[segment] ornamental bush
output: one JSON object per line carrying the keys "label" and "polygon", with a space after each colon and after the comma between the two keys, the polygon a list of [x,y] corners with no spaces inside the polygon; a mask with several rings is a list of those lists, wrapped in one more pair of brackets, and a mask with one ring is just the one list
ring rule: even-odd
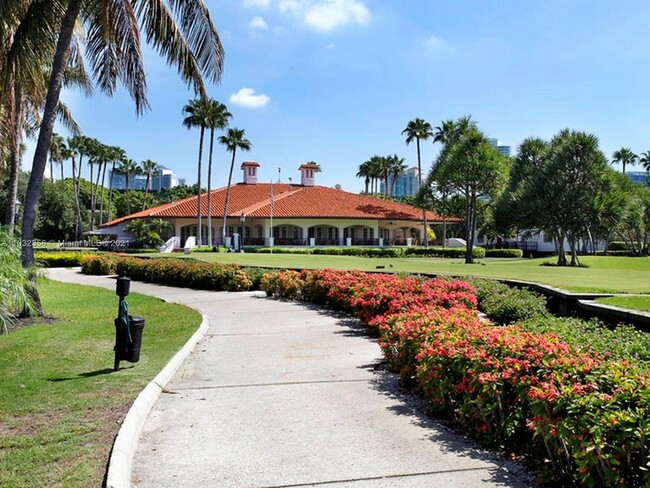
{"label": "ornamental bush", "polygon": [[487,249],[486,252],[485,257],[496,258],[522,258],[523,254],[523,250],[519,249]]}
{"label": "ornamental bush", "polygon": [[74,267],[81,266],[84,257],[93,255],[96,253],[60,251],[58,252],[35,252],[35,260],[43,266],[51,268],[60,267]]}
{"label": "ornamental bush", "polygon": [[[405,253],[407,257],[426,257],[449,258],[453,258],[457,259],[465,257],[465,248],[459,247],[454,248],[432,247],[427,248],[417,247],[405,247]],[[486,248],[475,246],[472,252],[473,258],[478,259],[486,258]]]}

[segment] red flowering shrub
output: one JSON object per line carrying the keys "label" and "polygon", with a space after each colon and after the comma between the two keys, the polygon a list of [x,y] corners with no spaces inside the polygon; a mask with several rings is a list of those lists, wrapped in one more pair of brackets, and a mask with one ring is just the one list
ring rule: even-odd
{"label": "red flowering shrub", "polygon": [[515,325],[500,328],[479,319],[472,287],[466,283],[437,280],[423,281],[389,275],[323,270],[288,274],[280,273],[272,280],[276,295],[286,294],[353,313],[367,324],[371,332],[380,334],[379,344],[392,369],[400,373],[403,383],[412,386],[428,400],[433,412],[453,418],[469,433],[484,443],[524,454],[539,462],[547,478],[557,483],[591,486],[650,486],[650,378],[627,363],[614,362],[584,346],[578,347],[562,342],[555,334],[528,332]]}

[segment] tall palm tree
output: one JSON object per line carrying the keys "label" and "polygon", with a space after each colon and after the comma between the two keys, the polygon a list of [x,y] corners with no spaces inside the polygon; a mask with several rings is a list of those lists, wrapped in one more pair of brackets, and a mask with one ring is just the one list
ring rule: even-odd
{"label": "tall palm tree", "polygon": [[214,140],[214,134],[216,129],[222,130],[226,128],[232,115],[224,104],[216,100],[211,99],[209,102],[210,107],[210,111],[208,119],[208,127],[210,130],[209,157],[208,161],[207,182],[207,206],[208,210],[207,215],[208,245],[213,246],[212,225],[211,217],[212,213],[212,206],[211,183]]}
{"label": "tall palm tree", "polygon": [[[29,2],[49,10],[46,34],[57,39],[51,66],[51,74],[30,177],[25,200],[22,230],[23,244],[21,257],[24,266],[34,265],[32,242],[33,238],[37,204],[40,196],[44,172],[60,94],[64,77],[64,69],[71,52],[71,42],[75,26],[79,19],[86,25],[88,40],[86,54],[101,89],[111,95],[115,91],[118,80],[124,83],[135,102],[137,114],[143,112],[148,106],[146,95],[146,79],[139,39],[144,38],[172,65],[176,66],[182,79],[192,85],[196,92],[205,96],[203,74],[214,82],[218,81],[223,67],[223,49],[204,0],[185,1],[171,0],[98,0],[91,2],[80,0],[70,0],[66,2]],[[27,22],[23,15],[16,23]],[[138,19],[143,31],[141,36]]]}
{"label": "tall palm tree", "polygon": [[120,161],[118,169],[119,172],[125,176],[125,195],[127,206],[127,215],[132,213],[131,209],[130,196],[129,180],[131,175],[135,175],[140,173],[140,168],[137,162],[132,159],[125,158]]}
{"label": "tall palm tree", "polygon": [[245,130],[243,129],[231,128],[227,130],[226,134],[219,137],[218,142],[226,147],[228,151],[232,152],[232,157],[230,167],[224,207],[222,230],[222,243],[225,244],[227,216],[232,177],[237,148],[243,151],[248,151],[252,148],[252,144],[249,140],[245,138]]}
{"label": "tall palm tree", "polygon": [[[418,173],[418,183],[420,187],[422,184],[422,174],[421,161],[420,140],[426,140],[434,136],[432,126],[427,122],[420,118],[416,118],[408,122],[407,127],[401,132],[407,136],[405,142],[408,145],[415,140],[417,149]],[[423,208],[423,226],[425,247],[428,247],[428,226],[426,213],[426,209]]]}
{"label": "tall palm tree", "polygon": [[142,209],[144,211],[146,207],[147,198],[150,190],[150,184],[152,176],[157,176],[160,172],[160,168],[157,163],[149,159],[148,159],[141,162],[140,168],[142,173],[146,175],[145,192]]}
{"label": "tall palm tree", "polygon": [[642,165],[646,171],[650,172],[650,150],[643,152],[640,156],[639,161]]}
{"label": "tall palm tree", "polygon": [[202,211],[202,204],[201,200],[202,192],[201,182],[203,149],[205,130],[209,124],[209,116],[211,108],[208,100],[204,98],[191,100],[183,108],[183,112],[186,116],[183,120],[183,125],[189,129],[198,126],[200,130],[199,147],[197,169],[198,174],[197,179],[197,234],[196,239],[198,247],[202,245],[202,221],[201,217]]}
{"label": "tall palm tree", "polygon": [[52,139],[50,146],[50,165],[51,181],[53,181],[53,168],[52,163],[55,162],[60,166],[61,174],[61,182],[64,178],[64,165],[65,157],[64,159],[65,152],[67,148],[65,140],[61,135],[54,133]]}
{"label": "tall palm tree", "polygon": [[[116,146],[110,146],[108,157],[108,160],[112,162],[112,166],[109,179],[109,189],[108,210],[107,221],[111,221],[114,175],[119,172],[119,162],[126,159],[126,154],[124,150]],[[100,210],[100,214],[103,214],[103,192],[102,194],[102,201]]]}
{"label": "tall palm tree", "polygon": [[622,163],[622,173],[625,175],[626,165],[633,165],[637,163],[638,157],[630,148],[626,147],[622,147],[622,148],[614,152],[612,159],[612,163]]}
{"label": "tall palm tree", "polygon": [[367,161],[359,165],[358,171],[356,177],[360,178],[364,178],[365,189],[363,193],[368,194],[369,192],[371,179],[370,172],[369,162]]}
{"label": "tall palm tree", "polygon": [[389,194],[390,195],[394,196],[395,192],[395,187],[398,177],[404,174],[407,168],[407,166],[405,162],[405,158],[400,158],[398,155],[394,154],[392,156],[388,156],[387,159],[388,159],[389,175],[391,178],[391,186]]}

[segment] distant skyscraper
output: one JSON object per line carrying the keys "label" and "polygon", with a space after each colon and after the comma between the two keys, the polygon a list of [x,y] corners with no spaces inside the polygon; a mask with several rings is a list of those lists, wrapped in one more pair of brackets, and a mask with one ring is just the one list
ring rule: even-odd
{"label": "distant skyscraper", "polygon": [[511,154],[511,146],[507,145],[503,145],[498,139],[494,138],[487,138],[488,142],[500,152],[504,155],[506,156],[510,156]]}
{"label": "distant skyscraper", "polygon": [[[179,185],[179,178],[169,169],[162,166],[160,175],[151,177],[149,184],[151,191],[160,191],[164,189],[172,188]],[[142,174],[129,174],[129,189],[136,190],[145,190],[147,176]],[[117,172],[113,173],[109,170],[108,180],[110,185],[110,178],[112,178],[113,189],[120,190],[126,190],[126,180],[125,175]]]}
{"label": "distant skyscraper", "polygon": [[[394,187],[393,186],[393,177],[389,175],[389,188],[393,188],[391,196],[398,198],[406,196],[414,196],[417,192],[419,188],[419,181],[418,177],[419,173],[417,167],[412,167],[396,179]],[[382,181],[380,184],[380,190],[383,194],[385,191],[385,185]]]}

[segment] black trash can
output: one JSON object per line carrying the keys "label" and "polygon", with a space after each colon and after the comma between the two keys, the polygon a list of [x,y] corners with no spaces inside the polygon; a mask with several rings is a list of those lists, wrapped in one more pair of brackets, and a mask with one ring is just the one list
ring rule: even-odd
{"label": "black trash can", "polygon": [[145,323],[144,318],[139,316],[129,316],[130,327],[131,343],[127,342],[125,354],[121,359],[134,363],[139,361],[140,352],[142,340],[142,336]]}
{"label": "black trash can", "polygon": [[[125,327],[123,327],[119,319],[115,319],[117,330],[117,341],[116,350],[118,359],[134,363],[139,361],[140,349],[141,349],[142,337],[145,321],[143,317],[129,315],[129,329],[128,334]],[[131,340],[129,343],[129,334]]]}

